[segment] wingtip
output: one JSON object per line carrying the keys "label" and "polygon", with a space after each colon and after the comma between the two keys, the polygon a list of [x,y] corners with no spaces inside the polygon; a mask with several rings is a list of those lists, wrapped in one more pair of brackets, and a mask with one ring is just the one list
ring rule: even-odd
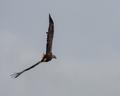
{"label": "wingtip", "polygon": [[49,12],[49,17],[51,17],[50,13]]}
{"label": "wingtip", "polygon": [[52,18],[49,12],[49,22],[50,22],[54,23]]}
{"label": "wingtip", "polygon": [[16,78],[20,75],[22,74],[20,73],[14,73],[10,75],[12,78]]}
{"label": "wingtip", "polygon": [[49,12],[49,18],[51,18],[51,14]]}

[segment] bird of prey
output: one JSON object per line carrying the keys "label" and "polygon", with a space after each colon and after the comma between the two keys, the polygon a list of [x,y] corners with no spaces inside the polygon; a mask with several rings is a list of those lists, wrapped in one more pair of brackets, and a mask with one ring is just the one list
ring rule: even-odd
{"label": "bird of prey", "polygon": [[48,32],[46,32],[47,36],[47,40],[46,49],[46,54],[43,55],[43,57],[40,61],[33,65],[27,68],[22,71],[15,73],[11,75],[12,77],[17,78],[19,76],[23,73],[33,68],[43,62],[48,62],[52,60],[53,58],[56,59],[56,57],[57,56],[53,55],[52,51],[52,47],[54,32],[54,23],[52,18],[50,14],[49,15],[49,23]]}

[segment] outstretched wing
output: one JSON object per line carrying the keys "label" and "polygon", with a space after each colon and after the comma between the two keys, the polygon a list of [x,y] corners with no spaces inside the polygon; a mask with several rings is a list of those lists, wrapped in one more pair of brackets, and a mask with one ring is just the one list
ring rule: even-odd
{"label": "outstretched wing", "polygon": [[54,33],[54,23],[52,18],[50,14],[49,15],[49,26],[47,34],[47,41],[46,50],[46,54],[50,52],[52,52],[52,45]]}
{"label": "outstretched wing", "polygon": [[27,68],[22,71],[12,74],[11,77],[16,78],[22,74],[23,73],[33,68],[43,62],[41,61],[40,61],[35,64]]}

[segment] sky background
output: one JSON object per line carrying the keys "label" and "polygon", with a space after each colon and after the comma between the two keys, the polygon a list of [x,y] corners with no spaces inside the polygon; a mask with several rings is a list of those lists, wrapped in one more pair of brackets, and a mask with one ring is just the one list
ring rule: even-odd
{"label": "sky background", "polygon": [[[120,0],[0,0],[0,96],[120,96],[120,34]],[[53,46],[53,52],[58,58],[47,63],[44,63],[25,73],[16,79],[11,78],[10,75],[15,72],[18,72],[32,65],[41,59],[43,54],[46,48],[46,34],[48,27],[48,15],[50,12],[55,24],[55,30]]]}

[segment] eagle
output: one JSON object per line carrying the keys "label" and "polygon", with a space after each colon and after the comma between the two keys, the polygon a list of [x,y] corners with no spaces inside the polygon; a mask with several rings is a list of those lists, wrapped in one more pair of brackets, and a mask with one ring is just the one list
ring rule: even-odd
{"label": "eagle", "polygon": [[49,15],[49,23],[48,32],[46,32],[47,36],[47,40],[46,49],[46,53],[44,54],[43,55],[42,59],[33,65],[27,68],[22,71],[15,73],[11,75],[12,77],[16,78],[22,74],[23,73],[33,68],[43,62],[48,62],[52,60],[53,58],[56,59],[56,57],[57,56],[53,55],[52,50],[53,41],[54,33],[54,22],[50,14]]}

